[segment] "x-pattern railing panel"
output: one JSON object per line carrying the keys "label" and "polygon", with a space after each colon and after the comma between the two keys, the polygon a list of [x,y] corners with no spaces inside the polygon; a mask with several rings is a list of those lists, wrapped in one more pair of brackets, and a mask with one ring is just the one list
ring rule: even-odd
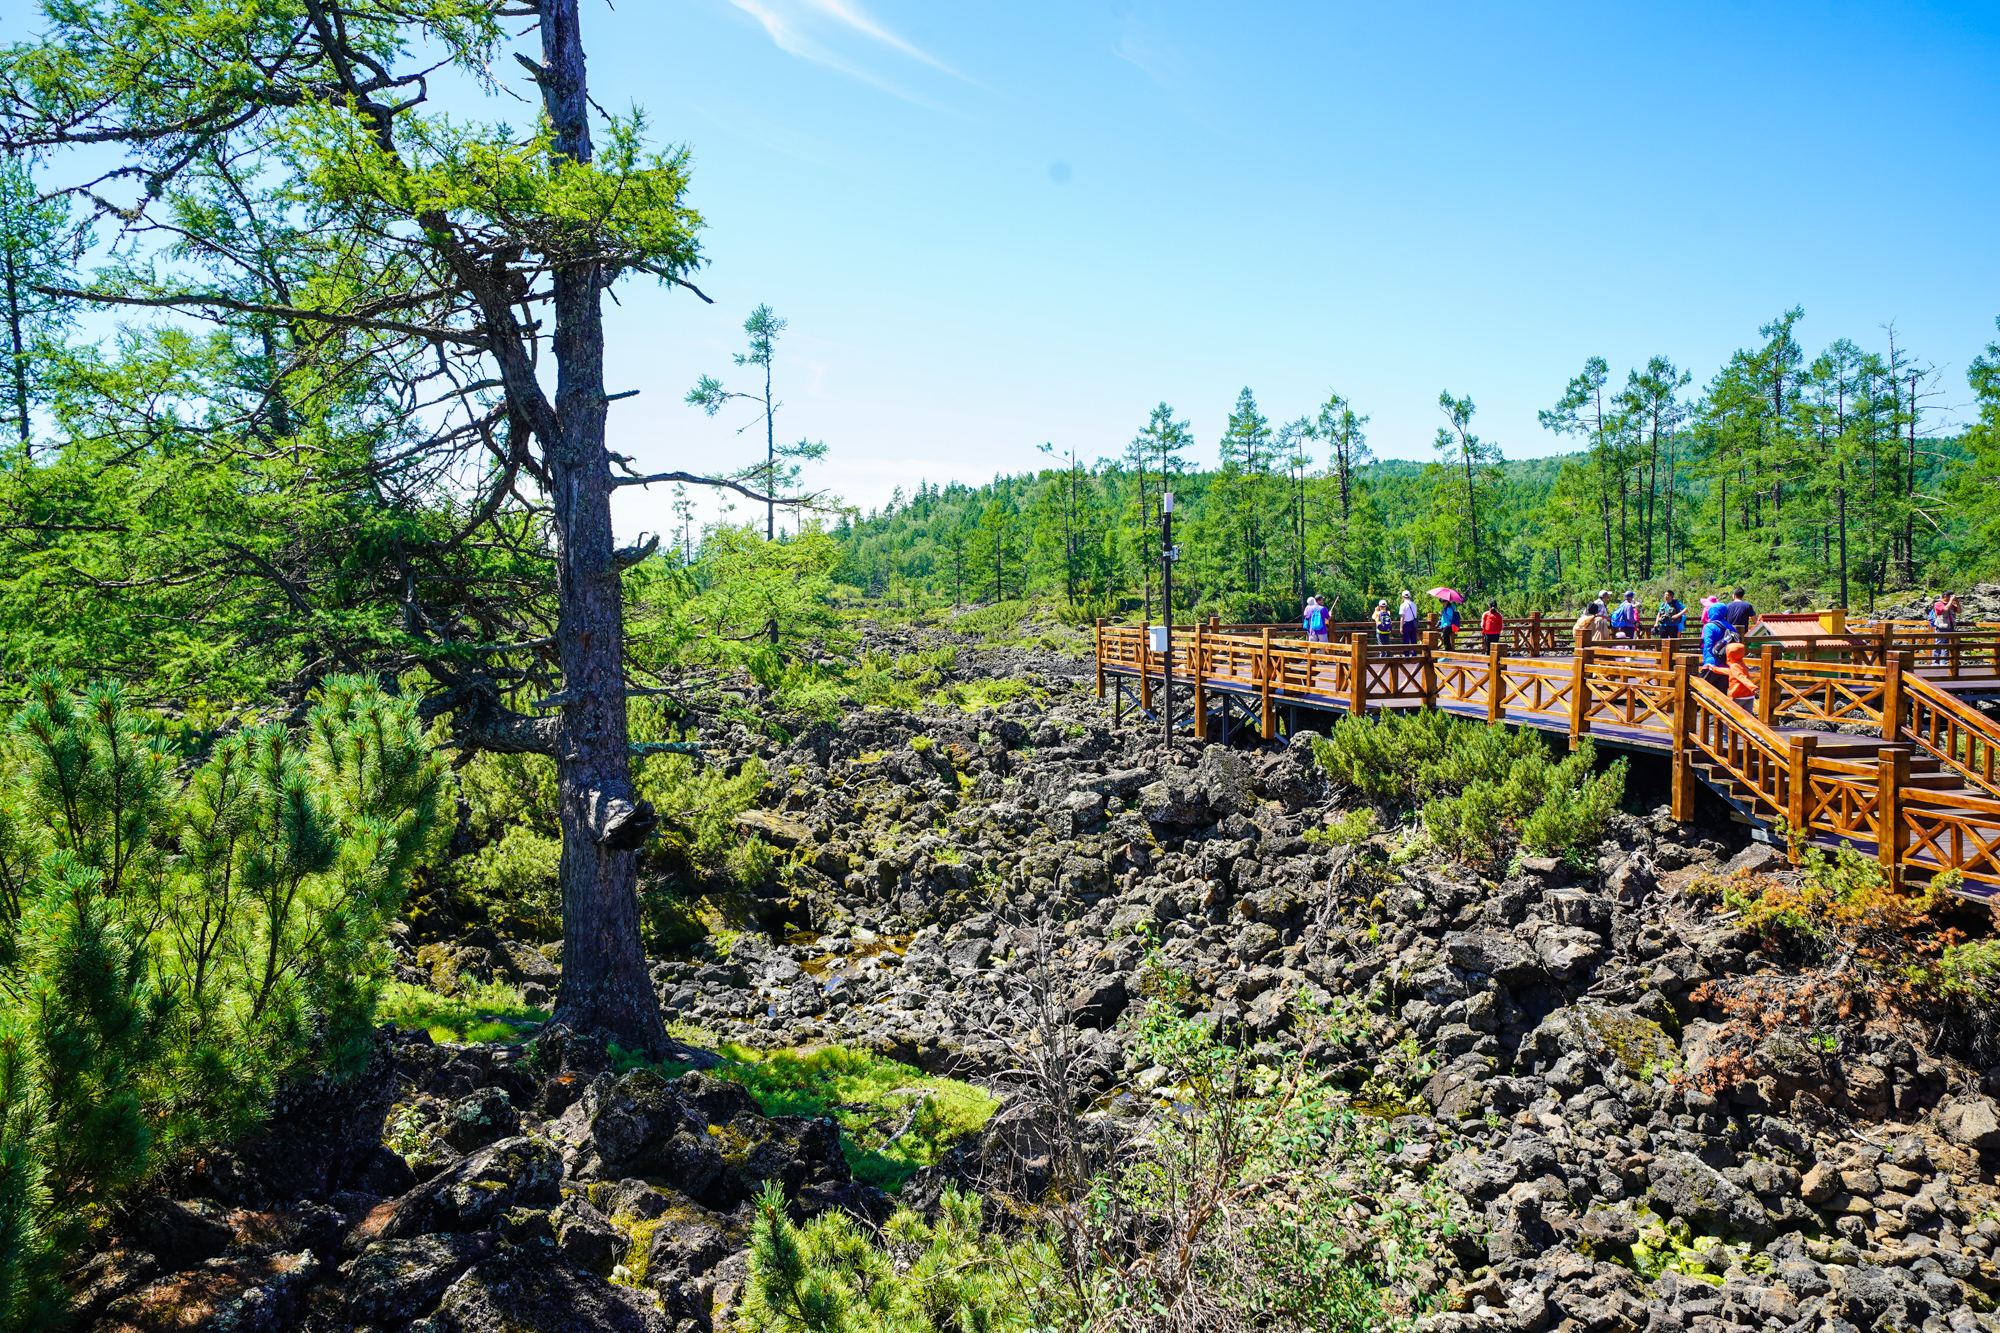
{"label": "x-pattern railing panel", "polygon": [[1777,715],[1840,723],[1858,723],[1880,727],[1886,689],[1883,668],[1834,663],[1780,661],[1775,672],[1773,712]]}
{"label": "x-pattern railing panel", "polygon": [[1622,663],[1600,663],[1591,661],[1585,678],[1589,699],[1587,716],[1592,720],[1611,720],[1626,726],[1671,732],[1673,724],[1674,689],[1672,676],[1656,666],[1643,667]]}
{"label": "x-pattern railing panel", "polygon": [[1523,670],[1518,668],[1511,671],[1503,671],[1501,701],[1503,709],[1513,709],[1524,712],[1568,715],[1573,689],[1573,677],[1566,671]]}

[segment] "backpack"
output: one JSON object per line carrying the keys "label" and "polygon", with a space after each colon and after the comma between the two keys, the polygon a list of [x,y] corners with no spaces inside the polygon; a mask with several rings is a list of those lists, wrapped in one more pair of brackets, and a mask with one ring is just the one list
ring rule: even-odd
{"label": "backpack", "polygon": [[1613,612],[1610,618],[1612,624],[1616,627],[1623,628],[1630,627],[1633,623],[1633,608],[1631,603],[1621,602]]}

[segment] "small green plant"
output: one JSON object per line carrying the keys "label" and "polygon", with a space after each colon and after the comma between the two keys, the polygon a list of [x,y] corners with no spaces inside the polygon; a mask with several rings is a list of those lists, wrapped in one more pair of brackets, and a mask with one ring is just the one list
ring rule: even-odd
{"label": "small green plant", "polygon": [[526,1004],[519,989],[501,982],[463,983],[456,994],[448,996],[397,981],[385,984],[377,1009],[378,1018],[399,1027],[424,1028],[435,1041],[515,1043],[526,1038],[534,1028],[547,1021],[549,1012]]}
{"label": "small green plant", "polygon": [[1376,831],[1376,819],[1374,811],[1367,807],[1358,807],[1326,822],[1323,826],[1306,830],[1303,836],[1307,843],[1316,846],[1340,846],[1360,843]]}
{"label": "small green plant", "polygon": [[1029,1328],[1031,1314],[1017,1274],[1048,1264],[1046,1250],[1030,1241],[1010,1246],[982,1233],[979,1197],[946,1190],[940,1198],[937,1223],[931,1225],[910,1210],[900,1210],[883,1226],[880,1245],[846,1213],[831,1208],[800,1229],[788,1219],[783,1193],[772,1182],[756,1200],[742,1321],[758,1333],[1002,1333]]}

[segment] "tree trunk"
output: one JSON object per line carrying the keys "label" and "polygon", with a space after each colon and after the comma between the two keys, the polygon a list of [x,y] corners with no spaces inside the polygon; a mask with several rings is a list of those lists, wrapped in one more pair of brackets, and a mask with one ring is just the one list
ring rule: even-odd
{"label": "tree trunk", "polygon": [[[562,833],[563,973],[554,1020],[658,1058],[669,1045],[646,970],[636,891],[635,856],[655,820],[650,805],[638,799],[631,781],[623,665],[622,597],[611,520],[599,270],[593,262],[560,267],[554,280],[557,427],[546,447],[558,548],[558,646],[563,676],[559,796]],[[577,0],[542,0],[544,89],[559,154],[581,162],[591,158],[586,80]]]}

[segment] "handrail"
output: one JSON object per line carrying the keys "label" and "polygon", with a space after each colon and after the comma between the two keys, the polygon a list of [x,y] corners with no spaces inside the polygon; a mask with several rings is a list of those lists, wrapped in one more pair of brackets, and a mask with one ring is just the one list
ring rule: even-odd
{"label": "handrail", "polygon": [[1907,737],[1919,748],[1971,782],[1995,794],[2000,794],[2000,777],[1995,776],[2000,764],[2000,725],[1913,672],[1903,678],[1902,693],[1908,707],[1908,721],[1898,716],[1896,734]]}
{"label": "handrail", "polygon": [[1689,712],[1686,735],[1689,746],[1703,754],[1726,773],[1751,788],[1753,793],[1776,812],[1785,813],[1790,807],[1788,784],[1791,777],[1790,747],[1746,709],[1705,681],[1691,675],[1686,683]]}

